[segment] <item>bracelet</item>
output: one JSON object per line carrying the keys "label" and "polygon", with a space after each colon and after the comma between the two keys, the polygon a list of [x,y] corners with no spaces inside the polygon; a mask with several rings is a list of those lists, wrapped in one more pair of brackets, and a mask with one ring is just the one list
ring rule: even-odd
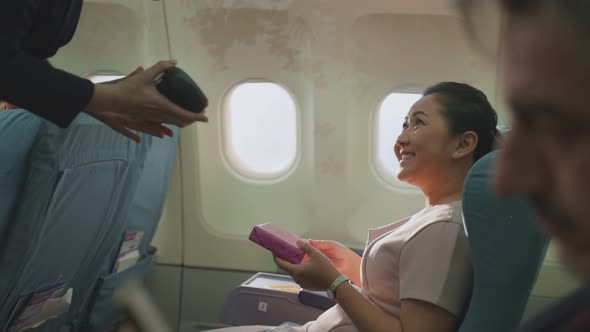
{"label": "bracelet", "polygon": [[335,299],[335,294],[336,290],[340,285],[349,280],[347,277],[341,274],[340,276],[339,276],[332,282],[327,291],[328,297],[331,299]]}

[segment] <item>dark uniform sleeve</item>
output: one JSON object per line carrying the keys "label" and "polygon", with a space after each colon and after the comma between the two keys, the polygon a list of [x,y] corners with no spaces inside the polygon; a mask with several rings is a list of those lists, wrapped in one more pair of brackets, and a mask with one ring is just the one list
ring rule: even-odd
{"label": "dark uniform sleeve", "polygon": [[7,101],[21,108],[26,109],[62,127],[67,127],[70,123],[88,104],[94,92],[94,85],[90,81],[51,67],[25,50],[23,46],[23,41],[32,28],[34,19],[38,12],[40,2],[49,0],[0,0],[0,99]]}

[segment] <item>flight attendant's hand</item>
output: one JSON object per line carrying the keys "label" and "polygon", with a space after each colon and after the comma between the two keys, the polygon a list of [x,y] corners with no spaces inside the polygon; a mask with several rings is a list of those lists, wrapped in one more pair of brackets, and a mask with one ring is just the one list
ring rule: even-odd
{"label": "flight attendant's hand", "polygon": [[184,127],[197,121],[208,122],[207,117],[201,113],[193,113],[178,106],[159,93],[156,89],[154,79],[160,74],[176,65],[176,61],[161,61],[146,70],[140,67],[126,78],[105,84],[97,84],[92,98],[85,111],[118,132],[138,142],[140,141],[139,136],[130,131],[135,130],[159,137],[166,135],[172,136],[172,131],[163,124],[171,124],[180,127]]}
{"label": "flight attendant's hand", "polygon": [[309,290],[324,290],[328,289],[332,282],[341,274],[328,258],[307,242],[299,241],[296,244],[307,254],[308,258],[306,261],[299,264],[293,264],[274,256],[275,263],[281,268],[289,273],[298,284],[302,287]]}
{"label": "flight attendant's hand", "polygon": [[341,273],[348,277],[351,281],[357,285],[361,285],[360,279],[361,257],[352,250],[338,242],[329,240],[309,240],[310,244],[317,249],[327,257]]}

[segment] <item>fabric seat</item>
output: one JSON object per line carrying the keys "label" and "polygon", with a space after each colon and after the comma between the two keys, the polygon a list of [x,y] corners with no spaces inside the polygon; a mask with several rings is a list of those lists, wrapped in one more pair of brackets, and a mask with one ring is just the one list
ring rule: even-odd
{"label": "fabric seat", "polygon": [[[113,228],[110,237],[117,240],[116,245],[107,246],[97,255],[97,259],[94,264],[101,266],[100,275],[92,297],[88,299],[88,311],[85,316],[88,330],[104,329],[116,323],[118,318],[113,308],[111,298],[116,287],[132,277],[144,280],[153,264],[154,260],[155,249],[150,246],[161,216],[176,156],[179,131],[178,127],[171,127],[174,133],[173,138],[153,139],[146,157],[136,191],[130,206],[125,223]],[[111,273],[113,262],[116,261],[121,241],[127,231],[134,232],[144,232],[139,248],[140,260],[131,268],[119,273]]]}
{"label": "fabric seat", "polygon": [[117,133],[91,117],[82,114],[65,130],[39,118],[29,118],[25,130],[8,122],[23,116],[6,116],[2,111],[2,119],[8,119],[2,132],[2,140],[27,141],[27,144],[5,148],[13,155],[30,156],[21,158],[26,175],[23,181],[13,184],[21,188],[15,206],[3,221],[0,236],[0,326],[4,326],[19,299],[38,290],[49,283],[60,280],[64,282],[67,289],[72,288],[73,294],[69,310],[39,326],[37,330],[56,331],[65,324],[76,330],[83,324],[85,306],[101,272],[101,266],[96,263],[99,256],[120,244],[120,238],[115,238],[115,230],[126,223],[129,208],[137,188],[145,159],[151,145],[151,138],[142,135],[143,144],[137,144]]}
{"label": "fabric seat", "polygon": [[498,151],[494,151],[480,159],[472,168],[464,184],[463,201],[463,208],[465,227],[468,235],[474,270],[474,282],[471,302],[458,332],[482,332],[513,331],[517,329],[521,321],[523,313],[544,257],[548,242],[535,225],[527,201],[519,198],[498,198],[491,187],[491,179],[494,163],[498,155]]}
{"label": "fabric seat", "polygon": [[[0,152],[2,155],[2,161],[0,165],[0,209],[0,234],[2,234],[5,225],[14,218],[20,195],[25,182],[30,161],[32,148],[43,120],[35,115],[31,113],[21,110],[12,110],[0,112]],[[30,133],[32,134],[15,135],[12,133]]]}

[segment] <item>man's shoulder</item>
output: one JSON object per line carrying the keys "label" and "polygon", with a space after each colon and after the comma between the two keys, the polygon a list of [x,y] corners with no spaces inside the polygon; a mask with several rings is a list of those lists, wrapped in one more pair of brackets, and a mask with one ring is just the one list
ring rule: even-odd
{"label": "man's shoulder", "polygon": [[579,289],[572,294],[552,305],[524,324],[520,332],[538,332],[561,331],[575,332],[580,331],[590,331],[590,285]]}

